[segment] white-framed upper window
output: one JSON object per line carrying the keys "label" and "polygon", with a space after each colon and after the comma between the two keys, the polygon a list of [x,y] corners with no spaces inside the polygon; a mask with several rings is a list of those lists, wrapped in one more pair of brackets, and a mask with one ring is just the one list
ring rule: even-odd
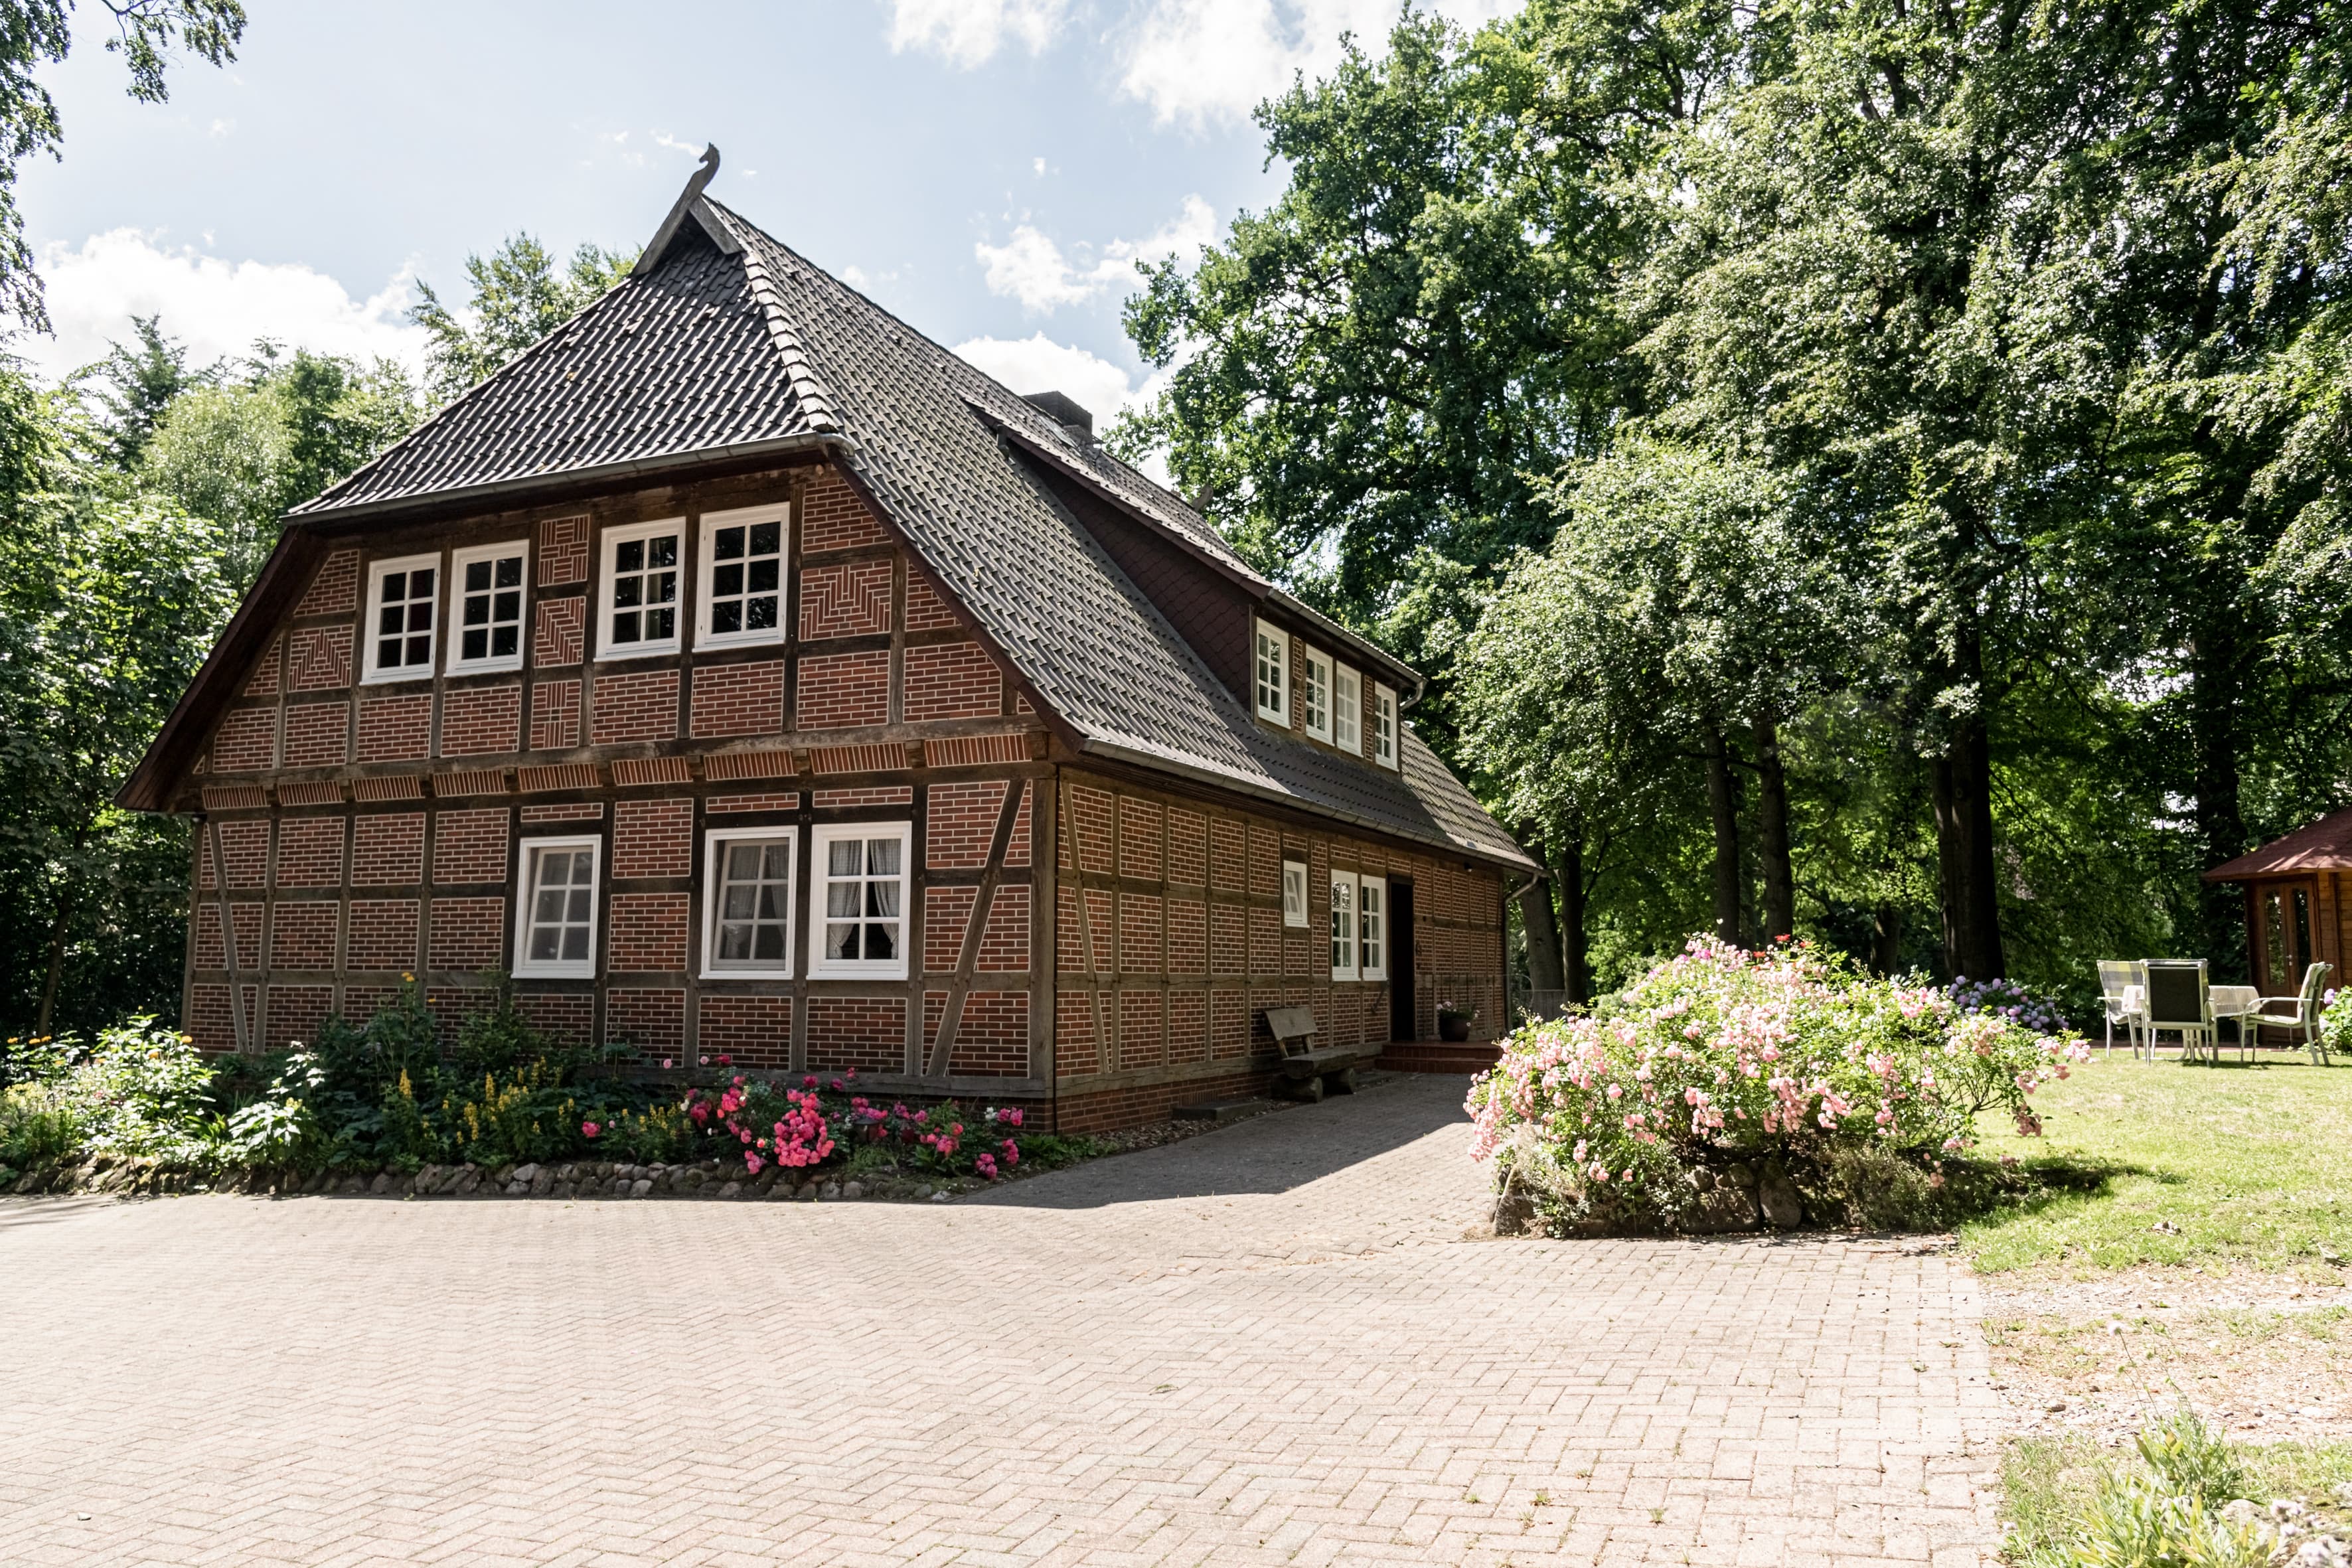
{"label": "white-framed upper window", "polygon": [[607,659],[677,652],[679,648],[679,590],[684,521],[680,518],[607,529],[604,533],[598,597],[600,626],[597,658]]}
{"label": "white-framed upper window", "polygon": [[370,569],[368,602],[369,617],[364,678],[370,681],[425,679],[433,673],[440,584],[440,556],[437,552],[374,563]]}
{"label": "white-framed upper window", "polygon": [[1358,974],[1357,907],[1358,879],[1354,873],[1334,870],[1329,876],[1329,952],[1332,980],[1354,980]]}
{"label": "white-framed upper window", "polygon": [[528,590],[529,545],[523,541],[457,550],[451,556],[452,622],[449,668],[452,672],[490,672],[518,670],[522,665],[521,632]]}
{"label": "white-framed upper window", "polygon": [[792,977],[792,907],[795,835],[793,829],[772,827],[709,830],[706,836],[706,911],[703,977]]}
{"label": "white-framed upper window", "polygon": [[1302,727],[1309,737],[1329,743],[1332,740],[1331,721],[1332,662],[1326,655],[1309,646],[1303,650],[1300,713]]}
{"label": "white-framed upper window", "polygon": [[1254,661],[1256,715],[1286,727],[1288,723],[1288,636],[1278,627],[1264,622],[1256,622],[1255,629],[1255,649]]}
{"label": "white-framed upper window", "polygon": [[1286,927],[1305,928],[1309,924],[1307,899],[1307,866],[1302,861],[1285,860],[1282,864],[1283,921]]}
{"label": "white-framed upper window", "polygon": [[907,977],[907,917],[911,824],[858,823],[818,826],[812,830],[810,875],[811,977]]}
{"label": "white-framed upper window", "polygon": [[1360,755],[1362,750],[1361,721],[1363,705],[1361,679],[1357,670],[1344,664],[1335,664],[1333,668],[1332,692],[1332,743],[1340,750]]}
{"label": "white-framed upper window", "polygon": [[1387,922],[1386,879],[1363,875],[1358,879],[1357,908],[1360,958],[1358,977],[1366,982],[1386,979]]}
{"label": "white-framed upper window", "polygon": [[518,976],[592,978],[595,969],[600,840],[593,836],[527,839],[521,843],[514,972]]}
{"label": "white-framed upper window", "polygon": [[1392,769],[1398,768],[1398,719],[1396,692],[1385,684],[1375,683],[1373,687],[1373,758],[1379,765]]}
{"label": "white-framed upper window", "polygon": [[782,640],[782,567],[786,552],[789,507],[782,503],[704,514],[701,521],[701,591],[697,606],[697,647],[772,643]]}

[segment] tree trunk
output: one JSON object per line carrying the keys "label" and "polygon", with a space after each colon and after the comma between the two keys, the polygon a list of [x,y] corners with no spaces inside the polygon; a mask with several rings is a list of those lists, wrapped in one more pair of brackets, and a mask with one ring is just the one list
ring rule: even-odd
{"label": "tree trunk", "polygon": [[1874,914],[1871,962],[1872,970],[1883,976],[1893,976],[1900,961],[1903,923],[1903,906],[1891,900],[1883,900],[1876,905]]}
{"label": "tree trunk", "polygon": [[[1538,878],[1519,895],[1531,991],[1558,994],[1565,990],[1561,961],[1561,948],[1549,878]],[[1533,823],[1524,823],[1519,835],[1522,846],[1530,849],[1539,862],[1545,858],[1541,836]]]}
{"label": "tree trunk", "polygon": [[1716,934],[1725,942],[1738,944],[1740,941],[1741,873],[1738,837],[1738,787],[1731,769],[1727,742],[1719,726],[1709,725],[1706,740],[1706,783],[1714,836],[1713,900]]}
{"label": "tree trunk", "polygon": [[37,1037],[50,1034],[55,1003],[61,982],[64,951],[68,932],[71,905],[70,898],[61,890],[58,900],[50,935],[47,969],[34,1033]]}
{"label": "tree trunk", "polygon": [[2000,928],[1990,804],[1989,734],[1982,716],[1969,715],[1952,723],[1944,752],[1932,760],[1931,782],[1937,832],[1937,854],[1944,944],[1948,977],[1982,982],[2006,976]]}
{"label": "tree trunk", "polygon": [[[2233,606],[2218,606],[2191,640],[2190,731],[2197,831],[2206,867],[2217,865],[2253,847],[2242,816],[2239,759],[2242,738],[2243,650]],[[2206,883],[2200,888],[2200,928],[2193,935],[2217,979],[2242,979],[2246,958],[2243,889],[2236,886]]]}
{"label": "tree trunk", "polygon": [[1759,776],[1758,843],[1762,874],[1761,936],[1765,943],[1793,933],[1793,879],[1788,824],[1786,777],[1774,722],[1759,717],[1751,721]]}
{"label": "tree trunk", "polygon": [[1555,868],[1558,879],[1563,954],[1563,982],[1568,1002],[1581,1005],[1592,1000],[1586,930],[1586,888],[1580,829],[1570,828],[1563,837]]}

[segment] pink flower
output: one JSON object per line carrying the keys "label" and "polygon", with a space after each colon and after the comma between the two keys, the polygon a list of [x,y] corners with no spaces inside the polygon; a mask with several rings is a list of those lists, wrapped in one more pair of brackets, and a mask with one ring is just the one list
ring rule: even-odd
{"label": "pink flower", "polygon": [[710,1058],[707,1056],[702,1056],[698,1058],[698,1066],[707,1067],[710,1065]]}
{"label": "pink flower", "polygon": [[661,1067],[665,1069],[671,1069],[674,1066],[674,1061],[670,1058],[664,1058],[661,1063]]}
{"label": "pink flower", "polygon": [[831,1089],[836,1092],[842,1091],[845,1087],[843,1079],[835,1077],[831,1082]]}
{"label": "pink flower", "polygon": [[804,1089],[814,1089],[817,1087],[818,1079],[813,1075],[803,1077],[802,1087]]}
{"label": "pink flower", "polygon": [[601,1131],[600,1123],[588,1120],[582,1124],[582,1132],[584,1137],[592,1140],[598,1136]]}
{"label": "pink flower", "polygon": [[756,1152],[746,1153],[746,1164],[750,1173],[756,1174],[764,1168],[765,1161]]}
{"label": "pink flower", "polygon": [[1018,1108],[1011,1108],[1000,1113],[1000,1120],[1015,1128],[1021,1127],[1024,1123],[1024,1112]]}
{"label": "pink flower", "polygon": [[975,1169],[982,1177],[992,1181],[997,1179],[998,1172],[995,1162],[992,1156],[983,1152],[975,1159]]}
{"label": "pink flower", "polygon": [[716,1058],[718,1065],[724,1067],[731,1065],[731,1055],[720,1055]]}

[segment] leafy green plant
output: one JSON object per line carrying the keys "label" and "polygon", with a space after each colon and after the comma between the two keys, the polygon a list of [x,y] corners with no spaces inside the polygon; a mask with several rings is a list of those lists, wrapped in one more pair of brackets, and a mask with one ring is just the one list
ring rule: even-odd
{"label": "leafy green plant", "polygon": [[2251,1521],[2224,1517],[2222,1510],[2250,1488],[2247,1470],[2222,1435],[2185,1408],[2137,1436],[2137,1465],[2102,1465],[2094,1478],[2059,1474],[2049,1466],[2012,1461],[2011,1515],[2020,1528],[2011,1557],[2033,1568],[2263,1568],[2273,1561],[2273,1543],[2263,1539]]}
{"label": "leafy green plant", "polygon": [[443,1110],[451,1139],[469,1162],[488,1166],[550,1159],[576,1148],[584,1124],[574,1098],[563,1089],[562,1067],[541,1059],[517,1068],[503,1084],[495,1074],[485,1074],[478,1094],[467,1089],[444,1101]]}
{"label": "leafy green plant", "polygon": [[0,1166],[17,1170],[58,1163],[79,1148],[85,1126],[71,1104],[57,1088],[47,1084],[21,1083],[0,1089]]}
{"label": "leafy green plant", "polygon": [[695,1142],[698,1130],[681,1105],[671,1104],[622,1110],[608,1122],[600,1124],[593,1146],[616,1160],[643,1164],[673,1163],[683,1159]]}

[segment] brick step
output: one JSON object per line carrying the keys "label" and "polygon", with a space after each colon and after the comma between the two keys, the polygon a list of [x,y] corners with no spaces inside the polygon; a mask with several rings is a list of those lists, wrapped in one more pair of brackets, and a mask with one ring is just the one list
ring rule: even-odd
{"label": "brick step", "polygon": [[1493,1067],[1499,1058],[1500,1047],[1496,1043],[1401,1042],[1388,1045],[1375,1064],[1379,1068],[1403,1072],[1474,1074]]}

